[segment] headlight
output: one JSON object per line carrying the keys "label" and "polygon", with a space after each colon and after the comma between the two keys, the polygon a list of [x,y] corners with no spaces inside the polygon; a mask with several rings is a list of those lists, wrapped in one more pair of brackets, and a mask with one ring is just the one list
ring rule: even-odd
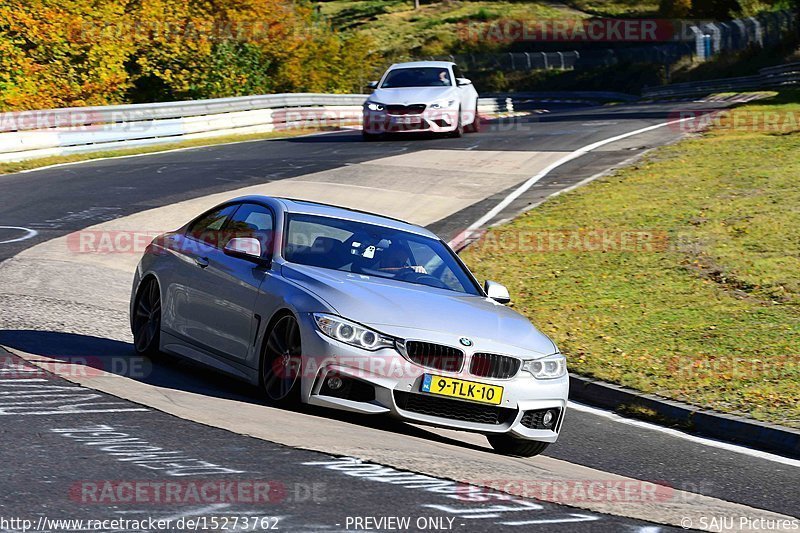
{"label": "headlight", "polygon": [[321,332],[330,337],[341,342],[367,350],[375,350],[394,346],[394,339],[390,337],[383,335],[378,332],[342,318],[326,314],[320,314],[314,313],[314,318],[318,328]]}
{"label": "headlight", "polygon": [[532,374],[537,379],[554,379],[562,377],[567,374],[566,358],[560,354],[557,354],[540,359],[524,361],[522,369]]}
{"label": "headlight", "polygon": [[453,99],[451,100],[434,102],[434,103],[430,105],[431,109],[436,109],[449,108],[453,107],[457,100]]}
{"label": "headlight", "polygon": [[367,101],[364,105],[364,108],[373,111],[383,111],[384,109],[384,104],[376,102]]}

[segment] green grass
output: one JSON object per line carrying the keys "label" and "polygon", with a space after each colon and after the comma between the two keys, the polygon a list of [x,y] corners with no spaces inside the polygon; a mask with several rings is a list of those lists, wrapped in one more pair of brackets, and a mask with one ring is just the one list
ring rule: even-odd
{"label": "green grass", "polygon": [[181,141],[145,147],[99,151],[88,153],[63,156],[56,156],[9,163],[0,163],[0,175],[34,169],[53,165],[85,161],[97,159],[128,156],[160,152],[177,149],[208,146],[245,141],[275,139],[309,134],[330,129],[330,128],[298,128],[294,129],[257,134],[239,135],[230,135],[185,141]]}
{"label": "green grass", "polygon": [[597,16],[604,17],[624,18],[635,17],[654,17],[658,16],[659,4],[658,0],[567,0],[567,4],[578,10]]}
{"label": "green grass", "polygon": [[[548,18],[582,18],[588,16],[566,5],[542,0],[495,1],[445,0],[423,3],[419,10],[413,10],[413,1],[403,0],[333,0],[320,3],[322,16],[334,27],[344,31],[354,31],[370,39],[381,54],[391,60],[398,60],[414,57],[476,51],[475,43],[470,44],[459,38],[459,28],[466,24],[490,24],[499,18],[530,21]],[[489,42],[481,42],[479,50],[489,52],[500,49],[505,45]]]}
{"label": "green grass", "polygon": [[[736,109],[738,129],[727,119],[706,133],[657,150],[638,163],[567,194],[552,199],[509,224],[491,231],[483,240],[462,254],[477,276],[508,284],[516,307],[558,343],[575,372],[726,412],[741,413],[762,420],[800,428],[800,179],[800,91],[785,91],[775,98]],[[650,251],[581,251],[580,245],[568,251],[526,250],[512,245],[520,236],[543,232],[592,230],[652,232],[665,247],[656,246]],[[751,125],[765,122],[782,125],[769,131]]]}

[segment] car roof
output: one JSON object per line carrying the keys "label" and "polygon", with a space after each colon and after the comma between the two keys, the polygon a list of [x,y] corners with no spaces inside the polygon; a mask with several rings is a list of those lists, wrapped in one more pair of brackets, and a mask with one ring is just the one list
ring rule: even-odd
{"label": "car roof", "polygon": [[306,200],[282,197],[273,197],[258,195],[238,198],[234,202],[247,201],[267,202],[272,199],[282,204],[285,212],[290,213],[306,214],[330,217],[377,225],[424,236],[439,240],[438,236],[424,228],[395,218],[350,208]]}
{"label": "car roof", "polygon": [[389,70],[400,68],[429,67],[433,67],[446,68],[456,64],[448,61],[415,61],[413,62],[395,63],[389,67]]}

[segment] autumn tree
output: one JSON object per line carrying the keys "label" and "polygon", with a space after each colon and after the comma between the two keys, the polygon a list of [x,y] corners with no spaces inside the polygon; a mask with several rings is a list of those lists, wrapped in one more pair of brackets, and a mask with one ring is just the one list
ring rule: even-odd
{"label": "autumn tree", "polygon": [[[132,40],[126,35],[108,35],[109,28],[124,15],[125,1],[117,0],[88,2],[84,0],[4,0],[0,5],[0,109],[30,109],[71,105],[90,105],[122,101],[129,83],[124,64],[132,49]],[[114,46],[107,46],[110,40]]]}
{"label": "autumn tree", "polygon": [[353,91],[363,82],[365,64],[373,60],[368,41],[347,38],[315,22],[312,2],[282,0],[6,0],[0,6],[0,110],[117,103],[125,101],[142,102],[261,94],[279,91]]}

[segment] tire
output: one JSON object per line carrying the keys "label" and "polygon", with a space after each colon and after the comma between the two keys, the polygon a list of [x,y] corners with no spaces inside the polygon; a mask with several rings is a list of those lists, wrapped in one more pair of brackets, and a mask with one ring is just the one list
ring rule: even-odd
{"label": "tire", "polygon": [[480,131],[480,127],[481,125],[477,105],[474,112],[473,120],[471,123],[464,127],[464,131],[468,133],[476,133]]}
{"label": "tire", "polygon": [[550,443],[521,439],[505,434],[498,435],[487,435],[487,438],[493,449],[500,454],[522,457],[532,457],[541,454],[549,445]]}
{"label": "tire", "polygon": [[146,280],[140,287],[136,297],[134,308],[134,315],[132,323],[132,330],[134,338],[134,347],[137,354],[153,357],[159,355],[161,324],[161,303],[159,286],[157,280],[151,277]]}
{"label": "tire", "polygon": [[456,129],[450,132],[449,136],[455,138],[459,138],[463,136],[464,132],[464,126],[462,122],[461,115],[461,108],[459,108],[458,112]]}
{"label": "tire", "polygon": [[274,405],[293,407],[300,404],[300,387],[302,363],[299,325],[294,316],[288,314],[279,318],[271,328],[268,334],[264,347],[261,368],[261,387],[267,401]]}
{"label": "tire", "polygon": [[367,133],[369,132],[362,131],[362,140],[366,141],[367,142],[372,142],[377,141],[381,139],[381,134]]}

